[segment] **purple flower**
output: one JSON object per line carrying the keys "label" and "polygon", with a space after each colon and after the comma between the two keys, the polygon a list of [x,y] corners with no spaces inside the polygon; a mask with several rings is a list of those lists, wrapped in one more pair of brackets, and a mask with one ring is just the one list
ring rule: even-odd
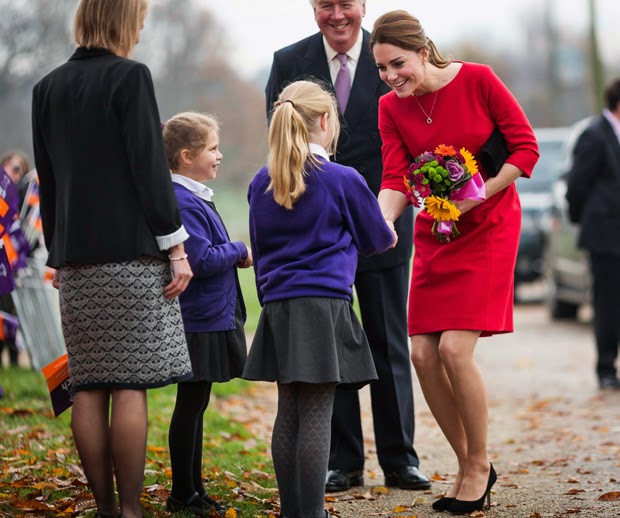
{"label": "purple flower", "polygon": [[449,160],[451,161],[447,161],[446,167],[449,173],[449,177],[452,182],[456,182],[461,179],[464,173],[463,167],[457,162],[453,160]]}

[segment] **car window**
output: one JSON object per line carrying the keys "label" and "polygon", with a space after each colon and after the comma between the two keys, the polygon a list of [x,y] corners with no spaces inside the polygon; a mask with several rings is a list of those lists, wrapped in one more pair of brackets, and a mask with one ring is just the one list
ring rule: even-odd
{"label": "car window", "polygon": [[532,173],[531,178],[521,178],[517,180],[517,187],[520,192],[534,192],[549,191],[552,183],[558,177],[561,172],[564,161],[564,139],[559,139],[555,140],[549,140],[539,141],[539,147],[540,157]]}

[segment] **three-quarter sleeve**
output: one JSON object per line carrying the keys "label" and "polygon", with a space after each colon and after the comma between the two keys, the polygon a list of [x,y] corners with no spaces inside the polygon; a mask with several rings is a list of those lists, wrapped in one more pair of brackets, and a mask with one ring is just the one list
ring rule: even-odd
{"label": "three-quarter sleeve", "polygon": [[386,103],[385,103],[382,97],[379,101],[378,122],[382,143],[383,173],[381,189],[389,189],[405,193],[406,190],[403,179],[411,161],[410,154],[398,128],[390,113]]}
{"label": "three-quarter sleeve", "polygon": [[128,161],[131,178],[148,225],[156,239],[161,250],[168,248],[184,241],[188,236],[183,228],[168,168],[161,129],[161,124],[152,81],[148,68],[140,63],[135,63],[128,71],[119,84],[116,96],[123,140]]}
{"label": "three-quarter sleeve", "polygon": [[539,156],[537,141],[532,128],[525,113],[516,99],[490,67],[485,67],[488,72],[484,77],[483,89],[486,102],[493,120],[503,135],[510,154],[505,161],[520,169],[526,177],[530,176]]}

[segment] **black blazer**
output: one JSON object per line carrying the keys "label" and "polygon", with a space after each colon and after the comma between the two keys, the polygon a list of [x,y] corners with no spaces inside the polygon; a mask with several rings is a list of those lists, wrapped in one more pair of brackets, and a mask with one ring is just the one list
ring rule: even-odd
{"label": "black blazer", "polygon": [[[341,132],[337,147],[335,162],[354,168],[365,178],[370,189],[377,196],[381,185],[382,169],[381,140],[378,129],[378,101],[381,96],[389,92],[390,88],[381,80],[369,47],[369,33],[364,30],[362,49],[345,113],[341,117]],[[282,89],[294,80],[317,78],[330,87],[333,93],[333,87],[321,32],[275,52],[270,75],[266,88],[267,116]],[[380,255],[371,257],[359,257],[358,271],[379,270],[391,268],[409,261],[411,256],[413,233],[413,211],[409,207],[395,223],[399,239],[397,246]]]}
{"label": "black blazer", "polygon": [[35,162],[40,182],[40,203],[45,242],[49,252],[48,265],[58,267],[68,263],[102,263],[132,260],[144,255],[165,257],[159,250],[154,236],[167,236],[182,227],[166,158],[152,80],[148,68],[143,64],[117,56],[103,49],[79,48],[67,62],[43,78],[33,89],[32,119]]}
{"label": "black blazer", "polygon": [[598,254],[610,254],[620,256],[620,201],[620,143],[610,124],[602,114],[595,119],[579,138],[573,151],[573,164],[567,178],[567,198],[571,220],[581,225],[577,246]]}

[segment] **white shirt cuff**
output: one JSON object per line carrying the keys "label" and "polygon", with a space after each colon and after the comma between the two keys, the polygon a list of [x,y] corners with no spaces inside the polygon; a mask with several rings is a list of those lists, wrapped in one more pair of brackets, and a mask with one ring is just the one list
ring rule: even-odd
{"label": "white shirt cuff", "polygon": [[184,226],[181,226],[178,230],[171,234],[164,236],[155,236],[156,241],[160,250],[164,251],[169,249],[172,247],[182,243],[189,238],[189,234],[185,230]]}

